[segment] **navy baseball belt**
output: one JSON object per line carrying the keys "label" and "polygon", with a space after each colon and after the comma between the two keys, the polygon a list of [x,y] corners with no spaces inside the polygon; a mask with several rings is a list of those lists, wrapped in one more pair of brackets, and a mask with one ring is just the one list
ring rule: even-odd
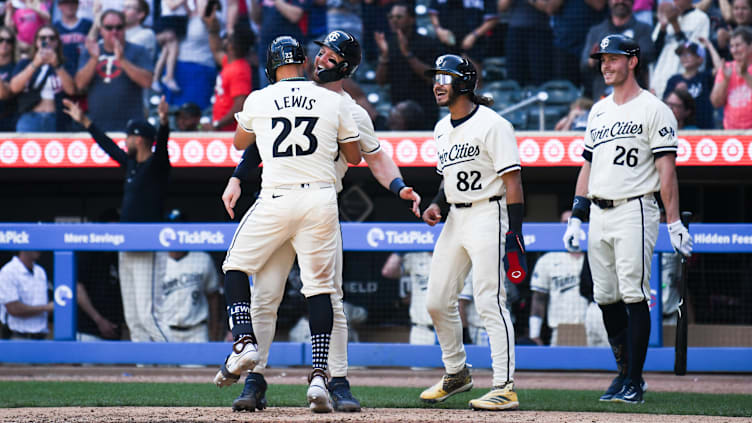
{"label": "navy baseball belt", "polygon": [[313,182],[309,183],[298,183],[279,185],[270,188],[275,189],[288,189],[292,190],[307,189],[314,189],[319,188],[317,189],[333,188],[334,184],[327,182]]}
{"label": "navy baseball belt", "polygon": [[591,202],[595,204],[602,209],[608,209],[616,207],[626,203],[633,200],[638,199],[643,197],[643,195],[639,195],[625,199],[615,200],[610,200],[595,198],[591,198]]}
{"label": "navy baseball belt", "polygon": [[[454,207],[459,208],[468,208],[472,207],[474,203],[451,203]],[[502,199],[504,197],[500,196],[493,196],[488,199],[488,202],[494,202]],[[484,201],[486,200],[482,200],[477,202],[476,203],[482,202],[480,201],[486,202]]]}

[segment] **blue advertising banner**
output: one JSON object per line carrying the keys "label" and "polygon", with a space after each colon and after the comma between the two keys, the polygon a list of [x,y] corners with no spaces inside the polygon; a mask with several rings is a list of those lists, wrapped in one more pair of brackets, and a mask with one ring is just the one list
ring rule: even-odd
{"label": "blue advertising banner", "polygon": [[[178,224],[152,223],[142,224],[102,224],[0,223],[0,250],[118,250],[122,251],[183,250],[219,251],[227,249],[233,236],[236,223],[200,223]],[[432,227],[418,223],[342,223],[342,229],[345,251],[416,251],[433,249],[442,228],[441,224]],[[691,225],[695,253],[752,253],[752,224],[698,224]],[[566,225],[558,223],[527,223],[522,226],[526,245],[529,251],[548,251],[563,250],[562,238]],[[661,225],[655,252],[673,252],[665,225]],[[587,246],[586,237],[587,225],[583,225],[582,246]]]}

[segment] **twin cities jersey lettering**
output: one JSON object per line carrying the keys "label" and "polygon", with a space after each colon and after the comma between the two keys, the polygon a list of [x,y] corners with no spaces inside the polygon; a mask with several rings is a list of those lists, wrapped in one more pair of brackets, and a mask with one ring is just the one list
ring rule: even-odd
{"label": "twin cities jersey lettering", "polygon": [[583,158],[591,160],[591,167],[588,196],[603,199],[618,200],[660,191],[659,175],[654,163],[654,154],[677,151],[676,120],[670,109],[651,93],[643,90],[639,95],[625,104],[617,105],[613,100],[613,95],[608,96],[594,105],[590,112],[585,136]]}
{"label": "twin cities jersey lettering", "polygon": [[339,94],[316,85],[310,81],[280,81],[261,90],[252,92],[246,99],[242,111],[236,114],[236,119],[244,130],[255,133],[260,155],[264,164],[262,175],[262,188],[270,188],[281,185],[320,182],[335,183],[337,178],[334,162],[339,155],[339,143],[357,141],[360,136],[345,98]]}
{"label": "twin cities jersey lettering", "polygon": [[434,138],[436,142],[438,159],[437,172],[444,177],[444,189],[448,203],[470,203],[504,195],[506,191],[502,180],[499,176],[507,172],[521,169],[518,149],[512,125],[490,108],[479,105],[469,118],[455,127],[451,122],[449,115],[439,121],[434,130]]}

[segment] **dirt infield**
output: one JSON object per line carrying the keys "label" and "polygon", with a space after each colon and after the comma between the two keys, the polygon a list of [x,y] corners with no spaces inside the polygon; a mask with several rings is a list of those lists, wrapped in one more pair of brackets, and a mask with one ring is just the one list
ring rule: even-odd
{"label": "dirt infield", "polygon": [[[304,408],[274,407],[255,413],[233,413],[229,407],[215,408],[193,407],[107,407],[32,408],[0,409],[0,422],[175,422],[179,421],[192,422],[400,422],[614,422],[722,422],[749,421],[748,418],[607,413],[514,411],[497,413],[466,410],[406,409],[375,409],[365,407],[361,413],[339,413],[315,415]],[[24,366],[2,365],[0,369],[0,380],[52,380],[69,381],[210,383],[216,370],[212,368],[183,368],[115,366]],[[748,375],[731,375],[697,374],[680,377],[661,373],[649,373],[645,375],[650,391],[676,391],[680,392],[752,394],[752,384]],[[567,389],[600,390],[607,386],[613,376],[609,373],[529,372],[519,371],[515,376],[518,389],[558,389],[565,385]],[[352,369],[348,377],[354,386],[392,386],[423,387],[431,385],[441,376],[441,370],[414,371],[402,369]],[[269,384],[306,384],[307,369],[298,368],[268,369],[266,377]],[[475,385],[480,390],[491,385],[491,373],[487,370],[475,370],[473,374]]]}

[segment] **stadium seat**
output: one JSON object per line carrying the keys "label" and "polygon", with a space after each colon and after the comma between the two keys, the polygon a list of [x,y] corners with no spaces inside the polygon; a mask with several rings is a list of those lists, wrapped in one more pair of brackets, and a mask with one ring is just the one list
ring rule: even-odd
{"label": "stadium seat", "polygon": [[[544,126],[545,130],[552,130],[558,121],[569,112],[569,105],[564,105],[550,104],[546,103],[544,110]],[[539,107],[536,105],[527,109],[528,120],[527,121],[527,128],[530,130],[539,130]]]}
{"label": "stadium seat", "polygon": [[525,109],[519,109],[502,115],[500,115],[506,119],[514,126],[515,130],[523,130],[527,128],[528,122],[528,115]]}
{"label": "stadium seat", "polygon": [[549,96],[546,104],[569,105],[581,95],[580,91],[571,81],[565,80],[552,80],[542,84],[539,88],[539,90],[547,92]]}
{"label": "stadium seat", "polygon": [[500,81],[495,81],[485,84],[482,89],[479,90],[479,94],[489,94],[493,97],[495,102],[502,103],[511,103],[519,101],[522,97],[519,85],[515,80],[502,80]]}

